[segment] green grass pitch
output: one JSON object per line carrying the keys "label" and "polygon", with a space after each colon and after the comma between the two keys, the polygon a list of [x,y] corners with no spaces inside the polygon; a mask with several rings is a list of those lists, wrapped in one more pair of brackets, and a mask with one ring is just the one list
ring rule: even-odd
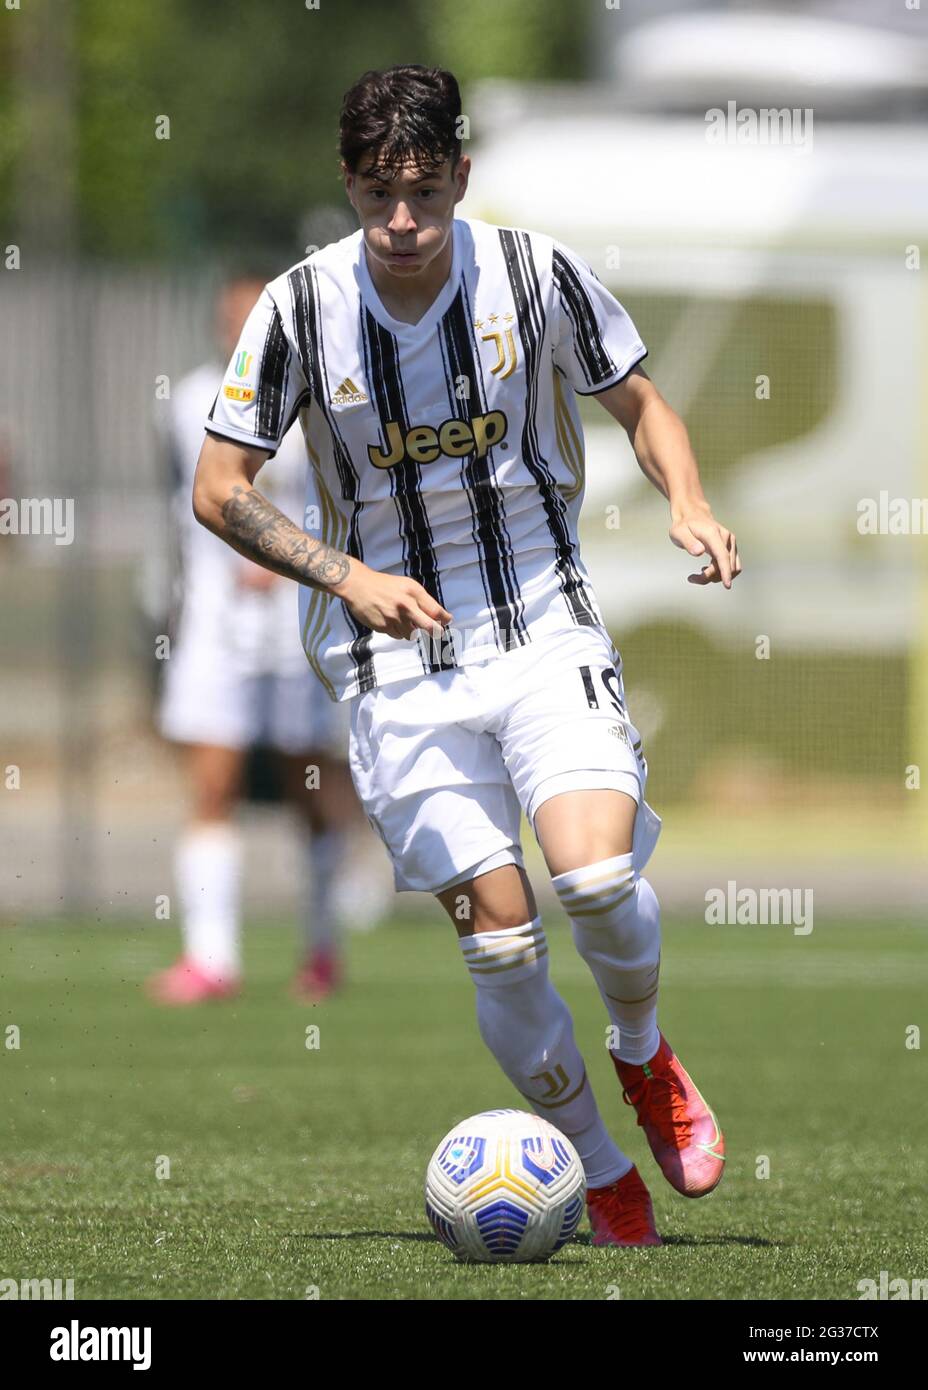
{"label": "green grass pitch", "polygon": [[[34,925],[0,930],[0,1278],[73,1278],[76,1298],[320,1299],[856,1299],[858,1279],[928,1277],[928,1236],[923,1218],[928,1144],[925,1049],[906,1046],[907,1027],[926,1024],[926,929],[915,924],[824,924],[805,939],[780,926],[733,928],[673,921],[664,925],[662,1027],[723,1122],[730,1157],[717,1192],[698,1202],[681,1198],[663,1180],[621,1096],[605,1051],[605,1019],[592,980],[573,950],[565,918],[548,914],[553,978],[570,1005],[602,1111],[617,1141],[634,1157],[651,1190],[664,1248],[626,1251],[592,1248],[588,1226],[546,1266],[462,1266],[431,1236],[421,1203],[425,1165],[436,1142],[455,1121],[481,1109],[525,1104],[498,1070],[477,1033],[473,994],[450,927],[436,906],[431,919],[399,920],[372,935],[349,937],[351,985],[316,1009],[295,1004],[285,993],[294,959],[293,931],[279,922],[246,931],[247,988],[239,1001],[178,1012],[157,1010],[140,995],[145,974],[172,959],[177,933],[164,927]],[[306,1048],[306,1027],[319,1026],[319,1048]],[[170,1178],[156,1177],[159,1156],[170,1160]],[[765,1154],[771,1176],[757,1176]]]}

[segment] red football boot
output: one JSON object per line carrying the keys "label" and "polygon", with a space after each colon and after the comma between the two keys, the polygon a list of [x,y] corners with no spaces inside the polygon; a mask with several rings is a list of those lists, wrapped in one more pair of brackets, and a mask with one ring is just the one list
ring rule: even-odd
{"label": "red football boot", "polygon": [[224,979],[207,974],[191,958],[183,957],[170,967],[149,978],[144,986],[148,995],[155,1003],[170,1006],[187,1006],[213,1000],[227,999],[239,994],[240,982],[237,977]]}
{"label": "red football boot", "polygon": [[681,1194],[694,1198],[707,1194],[715,1188],[723,1176],[725,1157],[724,1138],[715,1116],[668,1043],[661,1033],[658,1053],[645,1065],[628,1064],[613,1056],[614,1065],[623,1087],[623,1099],[635,1109],[656,1160],[668,1181]]}
{"label": "red football boot", "polygon": [[662,1240],[656,1229],[650,1195],[634,1164],[627,1174],[607,1186],[587,1190],[586,1204],[593,1235],[593,1246],[661,1246]]}
{"label": "red football boot", "polygon": [[311,953],[298,972],[291,986],[291,994],[302,1003],[316,1004],[323,1001],[341,986],[343,978],[341,960],[337,953],[329,949],[317,949]]}

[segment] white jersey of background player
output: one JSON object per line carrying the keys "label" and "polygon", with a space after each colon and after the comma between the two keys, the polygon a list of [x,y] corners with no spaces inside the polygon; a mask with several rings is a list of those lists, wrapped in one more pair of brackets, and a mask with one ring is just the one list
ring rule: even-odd
{"label": "white jersey of background player", "polygon": [[[165,446],[174,472],[174,520],[180,564],[179,615],[167,663],[158,723],[165,737],[184,746],[193,795],[193,820],[178,843],[175,860],[184,944],[182,960],[150,981],[150,992],[162,1003],[182,1004],[235,993],[241,976],[240,917],[242,840],[233,818],[249,747],[259,743],[277,752],[285,793],[297,811],[303,873],[300,910],[305,958],[294,984],[297,994],[315,1002],[335,987],[341,974],[336,928],[339,916],[356,913],[359,903],[348,901],[338,869],[351,839],[368,835],[346,772],[348,720],[332,703],[308,663],[297,636],[297,585],[253,564],[198,525],[189,505],[204,410],[215,397],[225,372],[221,362],[205,363],[178,382],[172,394]],[[299,523],[311,501],[306,492],[307,459],[298,437],[294,433],[267,467],[265,485],[282,511]],[[235,338],[263,283],[249,279],[225,285],[218,303],[218,333],[226,348]],[[382,880],[376,898],[367,899],[366,926],[386,905]],[[307,789],[304,770],[311,761],[320,765],[320,788]]]}
{"label": "white jersey of background player", "polygon": [[[192,371],[173,390],[171,413],[171,447],[177,466],[174,518],[181,545],[181,605],[174,666],[168,669],[176,673],[181,660],[192,665],[190,685],[169,681],[162,723],[165,734],[181,740],[188,732],[198,738],[219,731],[235,742],[252,742],[257,731],[251,713],[242,706],[236,686],[232,701],[203,713],[195,663],[206,647],[211,667],[200,674],[210,695],[223,672],[238,681],[264,676],[288,679],[312,675],[299,641],[294,641],[298,588],[257,568],[254,563],[220,543],[197,523],[189,503],[202,428],[203,401],[213,402],[225,376],[225,364],[207,363]],[[289,517],[300,522],[307,502],[307,457],[297,434],[287,436],[262,478],[262,486]],[[276,746],[300,752],[313,730],[307,711],[293,705],[289,710],[268,711]],[[323,689],[308,683],[308,688],[322,698]],[[220,661],[211,665],[218,649]]]}
{"label": "white jersey of background player", "polygon": [[[717,1121],[658,1028],[659,909],[651,884],[640,875],[660,825],[644,801],[646,766],[625,706],[620,664],[579,555],[576,522],[583,489],[581,424],[572,393],[592,394],[627,431],[642,469],[671,503],[671,540],[694,555],[712,555],[695,583],[731,582],[740,568],[734,536],[713,519],[683,425],[638,365],[646,349],[629,317],[584,261],[548,235],[454,216],[466,191],[470,159],[461,152],[459,87],[450,72],[410,65],[364,74],[342,100],[340,146],[346,190],[362,231],[310,257],[270,284],[239,344],[254,356],[254,376],[239,387],[230,371],[211,414],[195,480],[194,507],[204,524],[271,567],[322,593],[305,605],[304,642],[337,697],[352,702],[351,764],[356,786],[391,855],[398,885],[433,892],[451,918],[475,986],[480,1033],[518,1092],[573,1140],[584,1166],[595,1243],[659,1245],[649,1194],[637,1170],[604,1128],[567,1009],[548,978],[547,944],[520,850],[519,815],[524,810],[608,1013],[612,1062],[664,1174],[677,1190],[696,1197],[712,1190],[723,1174],[724,1142]],[[297,409],[328,507],[320,541],[308,542],[252,485],[263,457],[275,448]],[[447,639],[436,643],[404,640],[422,633]]]}

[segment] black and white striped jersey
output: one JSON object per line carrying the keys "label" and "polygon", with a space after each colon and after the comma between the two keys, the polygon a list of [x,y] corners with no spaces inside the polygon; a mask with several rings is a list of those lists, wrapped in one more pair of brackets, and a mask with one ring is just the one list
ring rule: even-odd
{"label": "black and white striped jersey", "polygon": [[425,635],[403,641],[369,630],[336,596],[302,586],[299,618],[306,657],[335,701],[392,681],[420,677],[524,645],[539,635],[604,621],[578,548],[577,529],[584,488],[583,433],[574,393],[595,394],[622,380],[647,352],[628,314],[585,262],[551,236],[459,217],[454,223],[451,275],[424,317],[415,326],[395,320],[385,309],[370,278],[361,230],[309,256],[269,284],[249,318],[205,426],[209,432],[273,453],[298,417],[311,465],[306,530],[379,571],[416,578],[455,618],[440,643]]}

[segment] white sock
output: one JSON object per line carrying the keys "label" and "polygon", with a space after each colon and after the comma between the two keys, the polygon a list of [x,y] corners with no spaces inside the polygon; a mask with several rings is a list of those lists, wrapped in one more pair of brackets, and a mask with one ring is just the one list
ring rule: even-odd
{"label": "white sock", "polygon": [[659,904],[650,883],[638,875],[629,852],[552,877],[552,883],[572,924],[575,945],[594,975],[611,1021],[618,1032],[610,1051],[622,1060],[640,1065],[650,1060],[658,1050],[657,1003],[661,937]]}
{"label": "white sock", "polygon": [[477,990],[477,1015],[481,1036],[509,1079],[539,1115],[548,1120],[571,1140],[581,1158],[589,1188],[604,1186],[627,1174],[633,1162],[619,1150],[604,1127],[581,1054],[575,1044],[571,1013],[548,979],[548,950],[540,918],[536,917],[532,922],[512,928],[479,933],[459,939],[460,945]]}
{"label": "white sock", "polygon": [[332,829],[314,833],[307,829],[301,834],[301,849],[303,876],[301,903],[301,920],[304,949],[307,954],[314,950],[333,950],[337,944],[338,927],[334,890],[345,853],[348,838],[345,831]]}
{"label": "white sock", "polygon": [[237,978],[241,972],[240,944],[241,884],[241,838],[237,826],[224,822],[194,824],[185,831],[175,850],[175,872],[180,901],[185,952],[204,972],[218,979]]}

